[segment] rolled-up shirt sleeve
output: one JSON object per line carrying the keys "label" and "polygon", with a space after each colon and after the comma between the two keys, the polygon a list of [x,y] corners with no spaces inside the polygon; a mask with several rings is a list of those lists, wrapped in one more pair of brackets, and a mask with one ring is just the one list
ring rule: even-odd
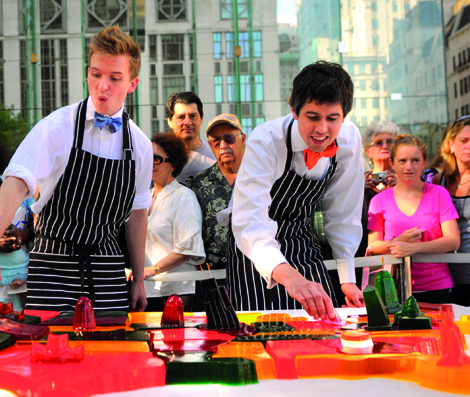
{"label": "rolled-up shirt sleeve", "polygon": [[152,178],[153,162],[153,150],[151,142],[148,139],[142,149],[142,154],[136,158],[136,175],[135,184],[136,190],[132,210],[148,209],[152,204],[152,198],[149,190]]}
{"label": "rolled-up shirt sleeve", "polygon": [[233,198],[232,227],[236,243],[241,252],[253,262],[256,268],[271,289],[277,282],[272,279],[272,273],[275,267],[282,263],[287,262],[285,257],[281,253],[279,245],[275,238],[278,228],[277,223],[269,218],[269,207],[271,203],[270,192],[274,182],[273,170],[277,167],[276,149],[273,142],[266,142],[256,136],[256,129],[248,141],[243,160],[237,175],[237,180],[234,191]]}
{"label": "rolled-up shirt sleeve", "polygon": [[357,127],[350,123],[348,127],[343,129],[342,133],[338,136],[337,169],[335,174],[327,185],[323,199],[323,212],[326,235],[337,263],[338,272],[341,283],[355,283],[354,257],[362,237],[361,216],[362,212],[364,189],[364,178],[362,158],[361,139],[360,133]]}
{"label": "rolled-up shirt sleeve", "polygon": [[61,175],[64,171],[69,158],[71,142],[67,142],[69,138],[62,131],[60,125],[52,121],[43,119],[32,129],[17,149],[3,175],[4,179],[8,177],[15,177],[23,180],[28,187],[28,191],[23,199],[31,198],[36,191],[36,186],[41,184],[45,179],[54,174]]}
{"label": "rolled-up shirt sleeve", "polygon": [[183,255],[189,255],[188,263],[194,265],[198,265],[204,262],[205,256],[204,244],[202,237],[202,212],[194,192],[187,188],[177,190],[174,199],[175,212],[174,217],[173,237],[174,245],[173,252]]}

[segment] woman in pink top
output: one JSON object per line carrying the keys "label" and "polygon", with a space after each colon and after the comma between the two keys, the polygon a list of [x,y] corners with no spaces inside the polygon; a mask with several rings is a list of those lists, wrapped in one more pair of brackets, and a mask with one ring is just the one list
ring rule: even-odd
{"label": "woman in pink top", "polygon": [[[427,163],[426,145],[422,139],[408,135],[399,135],[396,139],[391,151],[391,163],[396,172],[397,182],[396,186],[375,196],[370,203],[368,224],[369,234],[369,242],[368,251],[373,255],[391,254],[398,258],[421,253],[442,253],[457,250],[461,241],[457,223],[458,215],[447,190],[440,186],[425,183],[419,178]],[[418,301],[432,303],[451,303],[453,282],[447,264],[433,263],[412,263],[412,285],[413,293]]]}

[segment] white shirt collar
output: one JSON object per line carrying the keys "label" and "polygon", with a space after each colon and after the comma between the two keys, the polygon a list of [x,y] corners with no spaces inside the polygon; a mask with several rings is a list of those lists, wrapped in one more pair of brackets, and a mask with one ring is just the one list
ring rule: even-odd
{"label": "white shirt collar", "polygon": [[[88,99],[87,105],[86,120],[89,121],[94,122],[94,113],[96,109],[95,108],[92,100],[90,96]],[[121,106],[121,108],[116,113],[111,116],[109,116],[113,118],[120,117],[122,118],[123,110],[123,106]],[[94,129],[90,129],[90,133],[92,130]]]}

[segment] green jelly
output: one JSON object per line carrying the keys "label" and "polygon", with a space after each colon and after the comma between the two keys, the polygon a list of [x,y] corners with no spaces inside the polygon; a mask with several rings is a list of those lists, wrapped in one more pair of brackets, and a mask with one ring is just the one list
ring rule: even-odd
{"label": "green jelly", "polygon": [[2,350],[13,345],[15,343],[12,335],[7,333],[1,332],[0,333],[0,350]]}
{"label": "green jelly", "polygon": [[393,314],[397,312],[402,309],[402,305],[400,305],[398,299],[394,281],[391,275],[388,271],[380,271],[377,276],[376,285],[377,290],[389,314]]}
{"label": "green jelly", "polygon": [[403,330],[411,330],[428,329],[432,329],[431,319],[425,316],[423,312],[419,308],[418,304],[416,300],[413,296],[410,296],[405,303],[404,308],[400,311],[395,314],[394,319],[394,329]]}
{"label": "green jelly", "polygon": [[258,335],[244,336],[238,336],[231,342],[261,342],[266,348],[266,341],[280,341],[295,340],[306,339],[315,340],[334,339],[338,339],[339,337],[334,335],[306,334],[285,335],[273,334],[256,334]]}
{"label": "green jelly", "polygon": [[380,331],[391,330],[392,328],[389,320],[387,311],[377,291],[377,289],[369,285],[365,289],[363,293],[365,303],[367,312],[368,322],[366,329],[370,331]]}
{"label": "green jelly", "polygon": [[159,352],[157,356],[165,361],[166,365],[166,385],[187,384],[210,384],[233,385],[241,385],[254,384],[258,383],[255,362],[244,358],[212,358],[212,353],[190,352],[181,355]]}
{"label": "green jelly", "polygon": [[294,331],[295,329],[296,328],[289,325],[284,322],[279,321],[275,321],[273,322],[254,322],[250,324],[254,327],[255,327],[258,333],[273,333],[290,331]]}

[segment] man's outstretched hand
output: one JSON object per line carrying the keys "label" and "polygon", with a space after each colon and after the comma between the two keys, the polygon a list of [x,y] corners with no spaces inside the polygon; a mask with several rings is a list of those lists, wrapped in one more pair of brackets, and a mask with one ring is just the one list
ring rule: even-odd
{"label": "man's outstretched hand", "polygon": [[359,288],[353,283],[344,283],[340,285],[343,292],[345,295],[345,300],[347,305],[342,307],[363,307],[364,305],[364,300],[363,295]]}
{"label": "man's outstretched hand", "polygon": [[287,263],[284,263],[277,266],[274,270],[272,276],[274,279],[285,286],[290,296],[301,303],[302,307],[306,310],[308,314],[312,316],[316,319],[323,319],[330,318],[331,320],[335,320],[336,316],[332,302],[330,298],[325,291],[321,284],[307,280],[295,269]]}

